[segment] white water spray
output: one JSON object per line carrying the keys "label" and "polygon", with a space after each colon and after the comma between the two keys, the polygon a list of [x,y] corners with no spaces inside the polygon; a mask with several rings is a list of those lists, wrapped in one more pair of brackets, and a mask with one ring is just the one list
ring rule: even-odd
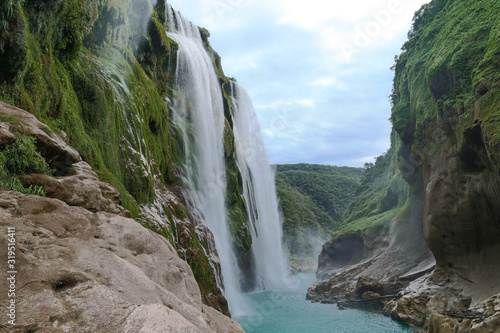
{"label": "white water spray", "polygon": [[283,289],[288,273],[284,258],[282,246],[282,227],[278,207],[275,185],[275,177],[268,160],[260,130],[259,124],[251,101],[247,93],[236,83],[232,81],[232,90],[234,110],[233,118],[235,123],[233,130],[235,139],[237,160],[244,184],[244,197],[247,204],[249,222],[253,240],[252,249],[256,258],[255,265],[255,276],[258,290]]}
{"label": "white water spray", "polygon": [[247,302],[239,284],[239,270],[232,243],[226,211],[225,197],[226,185],[226,176],[224,160],[223,134],[224,124],[224,110],[222,98],[222,92],[211,60],[204,48],[198,28],[167,5],[167,16],[170,23],[168,36],[178,42],[176,85],[184,95],[176,99],[174,121],[183,134],[186,157],[185,173],[188,185],[194,198],[194,207],[201,213],[203,222],[213,233],[221,263],[225,297],[233,314],[245,312]]}
{"label": "white water spray", "polygon": [[[193,208],[201,213],[203,222],[213,233],[222,268],[223,291],[233,315],[237,316],[249,312],[248,300],[241,287],[241,273],[234,250],[226,209],[226,177],[223,141],[224,121],[224,108],[221,88],[211,59],[204,48],[198,27],[185,19],[167,3],[167,12],[168,36],[177,42],[179,49],[177,54],[176,81],[177,91],[183,96],[177,96],[173,102],[173,121],[183,137],[184,146],[186,182],[193,197]],[[278,210],[274,180],[265,151],[256,117],[249,98],[241,88],[233,84],[234,131],[237,159],[243,179],[245,198],[253,241],[252,249],[255,259],[255,278],[258,289],[276,289],[283,285],[283,279],[286,272],[281,244],[281,225]]]}

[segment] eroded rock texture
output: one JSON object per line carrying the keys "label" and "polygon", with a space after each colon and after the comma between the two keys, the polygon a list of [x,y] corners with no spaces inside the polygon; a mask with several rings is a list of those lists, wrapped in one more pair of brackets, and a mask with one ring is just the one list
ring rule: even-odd
{"label": "eroded rock texture", "polygon": [[[12,226],[16,228],[17,251],[16,259],[17,273],[17,325],[12,332],[24,332],[30,329],[42,332],[161,332],[170,331],[203,332],[235,332],[242,331],[239,325],[220,313],[202,304],[200,291],[188,264],[179,258],[175,250],[165,238],[145,228],[130,218],[103,212],[93,212],[81,207],[72,207],[59,200],[25,195],[15,192],[1,191],[0,196],[0,224],[3,230]],[[2,279],[2,290],[7,290],[7,279]],[[4,236],[0,242],[6,248],[6,240]],[[7,271],[4,260],[2,270]],[[3,303],[7,295],[2,294]]]}
{"label": "eroded rock texture", "polygon": [[[205,273],[209,280],[215,280],[198,237],[202,238],[212,261],[217,262],[217,254],[211,241],[211,232],[200,227],[198,232],[187,216],[180,199],[164,187],[163,200],[154,210],[154,205],[143,208],[143,220],[159,223],[155,227],[171,228],[152,231],[129,217],[130,213],[120,205],[120,195],[114,187],[100,180],[90,166],[81,160],[80,155],[47,126],[25,111],[0,102],[0,141],[3,145],[12,143],[18,135],[36,136],[41,153],[55,170],[57,176],[34,174],[18,176],[25,186],[39,186],[45,190],[47,197],[22,194],[18,192],[0,190],[0,229],[6,234],[9,227],[15,227],[16,249],[16,325],[6,327],[13,332],[242,332],[242,327],[221,312],[228,314],[227,304],[216,283],[206,286],[197,281],[188,263],[180,258],[178,254],[191,251],[191,255],[184,258],[206,262]],[[9,281],[4,277],[8,269],[7,260],[1,262],[2,275],[0,290],[9,290]],[[10,300],[7,293],[1,293],[0,302],[7,305]],[[0,247],[7,248],[8,237],[0,237]],[[182,235],[172,238],[173,224]],[[1,314],[6,319],[8,309],[4,306]],[[167,217],[175,211],[179,217]],[[206,293],[199,291],[204,285]]]}

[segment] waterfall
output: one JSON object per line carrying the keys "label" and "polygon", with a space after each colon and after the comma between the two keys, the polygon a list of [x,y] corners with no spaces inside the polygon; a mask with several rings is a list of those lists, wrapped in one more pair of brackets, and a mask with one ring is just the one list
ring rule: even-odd
{"label": "waterfall", "polygon": [[237,83],[232,82],[234,133],[237,159],[244,183],[244,197],[247,204],[247,213],[251,226],[252,240],[253,238],[252,250],[256,258],[255,265],[255,277],[258,289],[282,289],[288,273],[285,263],[282,247],[282,229],[276,194],[274,173],[268,160],[260,130],[259,124],[251,101],[247,93]]}
{"label": "waterfall", "polygon": [[245,306],[247,302],[239,284],[239,270],[237,260],[232,247],[232,243],[226,211],[225,197],[226,185],[226,176],[224,160],[223,134],[224,124],[224,109],[221,89],[211,60],[204,48],[198,28],[175,11],[167,3],[167,16],[169,25],[167,35],[178,43],[179,47],[177,58],[176,88],[183,95],[177,97],[174,102],[174,123],[184,136],[185,170],[186,182],[193,197],[193,208],[200,212],[202,221],[213,233],[222,268],[223,290],[232,313],[237,314],[246,311]]}
{"label": "waterfall", "polygon": [[[198,27],[184,18],[167,3],[166,11],[167,23],[167,35],[179,44],[176,68],[176,95],[171,104],[173,123],[183,137],[184,169],[185,183],[189,189],[192,199],[191,208],[199,212],[202,221],[213,233],[218,254],[221,262],[223,291],[233,315],[237,316],[249,312],[249,300],[242,290],[242,273],[235,254],[226,209],[226,174],[224,156],[223,136],[225,119],[224,114],[223,94],[211,59],[204,48]],[[265,152],[258,124],[248,96],[237,85],[233,84],[233,116],[235,124],[234,129],[237,161],[241,171],[244,185],[244,198],[247,205],[247,215],[250,221],[253,239],[252,249],[255,259],[255,282],[259,289],[279,287],[285,271],[281,246],[281,228],[273,176]]]}

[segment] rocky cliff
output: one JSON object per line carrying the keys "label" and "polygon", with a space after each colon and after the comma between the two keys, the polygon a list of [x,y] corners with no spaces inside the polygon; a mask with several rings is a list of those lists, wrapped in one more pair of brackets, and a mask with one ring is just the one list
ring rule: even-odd
{"label": "rocky cliff", "polygon": [[[382,290],[367,289],[358,294],[347,291],[347,300],[357,301],[361,304],[373,299],[395,318],[414,325],[425,326],[429,332],[497,332],[500,328],[500,316],[497,296],[500,291],[500,260],[498,253],[500,234],[500,169],[499,160],[500,106],[499,102],[500,36],[499,24],[500,4],[496,1],[439,0],[425,5],[415,14],[412,30],[394,66],[395,73],[392,118],[393,125],[401,140],[398,150],[398,158],[406,163],[400,164],[400,169],[409,187],[410,197],[414,198],[408,205],[413,217],[403,216],[401,222],[414,223],[415,232],[398,239],[396,233],[389,238],[395,247],[405,248],[408,243],[422,236],[435,260],[435,268],[426,274],[424,269],[417,274],[396,275],[396,282],[405,282],[392,291],[388,279],[395,274],[386,269],[386,278],[358,264],[358,273],[349,276],[348,286],[353,292],[358,278],[363,275],[376,278],[385,286]],[[311,289],[310,295],[323,294],[319,289],[339,295],[341,290],[334,289],[340,277],[354,266],[344,269],[328,282],[322,283]],[[333,242],[324,248],[335,253]],[[366,291],[380,294],[365,294]]]}
{"label": "rocky cliff", "polygon": [[[92,168],[95,173],[92,188],[104,190],[110,185],[116,189],[113,196],[118,204],[112,213],[127,211],[128,216],[169,239],[181,257],[189,263],[201,290],[203,302],[228,315],[227,303],[217,284],[220,266],[210,230],[200,225],[200,213],[186,209],[191,197],[184,187],[182,168],[185,144],[179,132],[172,123],[170,106],[180,92],[175,90],[176,57],[178,46],[166,33],[165,1],[135,0],[73,0],[67,1],[7,0],[0,3],[0,100],[28,111],[45,124],[39,132],[37,144],[43,154],[43,136],[57,135],[74,148],[76,154]],[[238,249],[242,265],[251,265],[248,254],[252,241],[248,228],[244,201],[241,194],[241,176],[235,158],[232,115],[230,111],[229,82],[221,67],[220,58],[208,42],[209,32],[200,28],[205,48],[212,58],[221,87],[225,108],[224,146],[227,175],[227,198],[228,212],[234,244]],[[56,182],[44,176],[23,176],[24,188],[40,189],[53,198],[65,199],[81,187],[79,176]],[[67,204],[83,206],[92,211],[101,211],[103,202],[98,200],[88,207],[94,198],[89,186],[85,193]],[[70,160],[47,158],[56,176],[68,176],[70,162],[74,162],[74,156],[66,155]]]}
{"label": "rocky cliff", "polygon": [[[47,161],[52,170],[48,174],[36,173],[18,176],[24,187],[17,192],[0,190],[0,224],[5,236],[0,239],[2,248],[14,247],[14,263],[2,260],[2,272],[16,271],[8,275],[15,280],[1,279],[1,289],[13,293],[1,293],[2,317],[15,322],[2,327],[12,332],[161,332],[169,331],[184,332],[244,332],[238,324],[202,302],[202,294],[189,265],[178,254],[167,238],[146,228],[130,217],[130,212],[120,206],[120,193],[112,186],[99,180],[89,164],[83,161],[77,151],[69,146],[45,124],[39,122],[32,114],[0,102],[2,156],[22,138],[31,137],[36,144],[37,157]],[[15,157],[20,173],[32,164],[33,156],[20,148]],[[12,172],[14,163],[2,160],[2,186],[6,185],[6,172]],[[42,196],[22,193],[31,192],[35,187]],[[14,304],[14,312],[7,306]]]}
{"label": "rocky cliff", "polygon": [[378,157],[375,164],[366,166],[363,178],[357,190],[354,202],[349,206],[342,224],[331,240],[324,244],[319,257],[317,276],[321,281],[309,289],[307,299],[329,303],[336,302],[344,306],[350,306],[381,310],[387,301],[407,286],[411,280],[423,275],[434,268],[434,259],[425,241],[421,225],[422,216],[419,206],[422,202],[423,192],[421,186],[408,187],[408,181],[417,179],[420,173],[409,156],[404,157],[396,153],[404,148],[397,134],[392,132],[392,147],[384,154]]}

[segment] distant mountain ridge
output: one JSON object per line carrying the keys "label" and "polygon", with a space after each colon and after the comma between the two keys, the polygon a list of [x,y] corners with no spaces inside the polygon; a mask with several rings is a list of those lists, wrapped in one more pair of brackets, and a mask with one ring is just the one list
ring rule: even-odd
{"label": "distant mountain ridge", "polygon": [[320,249],[321,243],[329,239],[338,228],[348,206],[354,197],[354,193],[360,182],[363,172],[363,168],[343,167],[302,163],[300,164],[284,164],[276,166],[276,186],[283,218],[283,225],[284,241],[288,248],[292,263],[301,262],[309,267],[314,266],[317,260],[317,253]]}

